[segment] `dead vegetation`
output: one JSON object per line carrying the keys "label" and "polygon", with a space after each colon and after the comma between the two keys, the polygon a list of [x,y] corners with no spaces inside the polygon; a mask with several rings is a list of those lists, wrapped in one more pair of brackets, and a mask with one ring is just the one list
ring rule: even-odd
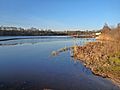
{"label": "dead vegetation", "polygon": [[105,28],[103,28],[103,30],[102,34],[101,34],[99,39],[102,39],[102,42],[101,40],[99,41],[89,43],[83,46],[78,46],[74,51],[74,58],[81,60],[84,62],[85,66],[90,68],[93,72],[94,73],[98,75],[100,75],[104,77],[108,77],[110,78],[119,85],[120,85],[120,27],[115,28],[110,30],[110,29],[105,32]]}

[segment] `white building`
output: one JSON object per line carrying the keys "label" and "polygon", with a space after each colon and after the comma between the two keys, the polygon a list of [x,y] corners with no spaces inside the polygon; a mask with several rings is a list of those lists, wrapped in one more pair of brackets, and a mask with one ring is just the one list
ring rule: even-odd
{"label": "white building", "polygon": [[99,36],[101,33],[101,32],[99,32],[95,34],[97,35],[95,36]]}

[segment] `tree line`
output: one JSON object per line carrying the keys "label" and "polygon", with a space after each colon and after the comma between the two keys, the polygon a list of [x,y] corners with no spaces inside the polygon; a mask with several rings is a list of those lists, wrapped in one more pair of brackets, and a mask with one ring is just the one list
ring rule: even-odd
{"label": "tree line", "polygon": [[26,29],[14,27],[5,27],[1,26],[0,29],[0,36],[50,36],[54,35],[52,36],[57,35],[58,37],[58,35],[62,36],[60,35],[73,35],[77,34],[80,35],[84,35],[89,34],[89,35],[98,32],[96,31],[87,31],[89,30],[83,31],[78,30],[76,31],[54,31],[50,29],[45,30],[41,29],[41,30],[34,28]]}

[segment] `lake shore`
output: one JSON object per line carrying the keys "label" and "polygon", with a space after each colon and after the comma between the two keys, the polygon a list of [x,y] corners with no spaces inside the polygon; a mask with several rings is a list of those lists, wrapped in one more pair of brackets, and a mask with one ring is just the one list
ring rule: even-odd
{"label": "lake shore", "polygon": [[109,78],[116,84],[120,87],[120,28],[119,24],[116,28],[111,28],[107,25],[105,25],[102,30],[101,29],[100,35],[98,35],[96,39],[98,40],[95,42],[90,42],[86,44],[83,46],[74,46],[73,53],[73,57],[76,59],[83,61],[84,65],[89,68],[90,68],[93,73],[97,75],[99,75],[106,78]]}
{"label": "lake shore", "polygon": [[88,43],[83,46],[75,46],[73,50],[73,56],[74,58],[82,61],[86,67],[91,69],[91,70],[95,75],[99,75],[105,78],[109,78],[120,87],[120,46],[119,48],[120,44],[119,42],[112,42],[106,41],[108,42],[104,41],[100,42],[101,41],[98,41],[94,42],[90,42]]}

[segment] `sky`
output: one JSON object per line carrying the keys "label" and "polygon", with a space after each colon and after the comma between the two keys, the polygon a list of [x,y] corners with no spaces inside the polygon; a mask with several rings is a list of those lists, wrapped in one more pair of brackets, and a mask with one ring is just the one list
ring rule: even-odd
{"label": "sky", "polygon": [[104,23],[108,23],[109,25],[114,26],[118,23],[120,23],[120,0],[0,0],[0,25],[7,26],[14,26],[26,28],[34,27],[42,29],[62,30],[98,30],[102,28],[104,24]]}

